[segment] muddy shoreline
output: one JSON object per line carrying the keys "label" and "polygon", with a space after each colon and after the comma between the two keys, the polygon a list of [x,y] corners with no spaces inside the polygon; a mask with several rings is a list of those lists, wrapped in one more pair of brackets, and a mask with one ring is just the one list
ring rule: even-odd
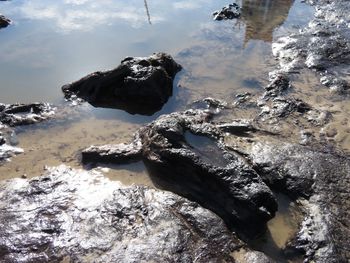
{"label": "muddy shoreline", "polygon": [[[51,168],[45,166],[44,175],[37,174],[0,182],[0,262],[137,262],[150,260],[173,262],[348,262],[350,258],[350,221],[350,152],[341,136],[348,125],[336,111],[314,103],[302,92],[298,92],[299,79],[312,72],[327,93],[324,105],[330,101],[339,106],[348,104],[349,76],[345,73],[349,66],[350,18],[348,12],[350,1],[320,1],[308,1],[316,9],[315,16],[306,27],[293,34],[277,38],[272,45],[272,51],[279,65],[269,74],[269,82],[262,92],[239,94],[234,101],[224,101],[213,98],[206,98],[195,102],[186,110],[163,115],[149,123],[133,127],[122,137],[110,142],[99,137],[99,145],[79,145],[78,156],[68,156],[90,171],[78,170],[63,165]],[[0,160],[3,167],[30,151],[17,147],[16,132],[21,125],[39,125],[47,123],[60,123],[60,120],[81,114],[82,101],[73,96],[68,103],[54,107],[47,103],[0,105]],[[288,236],[288,240],[279,247],[275,244],[276,255],[256,241],[267,233],[267,224],[281,209],[279,195],[283,195],[298,212],[293,218],[296,228]],[[148,186],[127,186],[107,179],[100,171],[134,163],[142,163],[149,178]],[[159,64],[153,65],[157,69],[149,68],[154,58],[148,59],[128,58],[141,66],[133,77],[137,76],[137,85],[145,79],[140,75],[152,73],[150,92],[157,92],[157,84],[152,74],[162,78],[170,89],[180,66],[173,61],[171,73],[159,68]],[[250,118],[231,118],[253,108]],[[163,105],[171,94],[171,90],[159,102]],[[92,86],[103,93],[103,87],[94,82]],[[109,89],[105,96],[109,100],[113,92]],[[98,199],[90,197],[103,192]],[[89,90],[80,93],[90,96]],[[119,126],[113,123],[108,129]],[[82,80],[91,81],[89,77]]]}

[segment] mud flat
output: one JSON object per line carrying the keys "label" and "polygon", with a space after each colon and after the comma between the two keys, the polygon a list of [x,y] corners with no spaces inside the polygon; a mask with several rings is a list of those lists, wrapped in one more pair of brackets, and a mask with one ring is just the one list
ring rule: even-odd
{"label": "mud flat", "polygon": [[[192,103],[187,109],[162,115],[147,123],[126,125],[118,120],[93,120],[87,138],[73,136],[77,131],[71,131],[69,141],[52,142],[59,147],[58,157],[49,168],[47,158],[31,161],[24,158],[28,172],[24,177],[0,181],[0,261],[9,262],[138,262],[142,261],[195,262],[348,262],[350,258],[349,226],[350,214],[350,160],[345,143],[336,139],[343,126],[334,132],[328,126],[335,122],[341,122],[340,114],[327,105],[332,100],[335,105],[347,103],[348,81],[346,72],[348,53],[348,1],[320,1],[312,2],[316,9],[315,18],[298,33],[276,39],[272,47],[278,63],[262,92],[238,94],[233,102],[208,97]],[[171,94],[174,77],[180,68],[176,62],[158,63],[165,55],[146,59],[133,58],[125,59],[117,70],[95,73],[64,87],[65,94],[83,106],[79,97],[97,106],[109,107],[108,103],[130,112],[129,108],[121,107],[111,76],[122,76],[116,80],[123,82],[130,80],[130,87],[137,89],[142,81],[151,85],[146,85],[156,107],[162,107]],[[17,147],[15,132],[21,124],[45,125],[61,125],[55,133],[62,134],[72,129],[59,120],[66,118],[76,122],[73,112],[60,107],[53,112],[51,106],[45,104],[1,105],[2,136],[0,143],[4,150],[2,167],[12,167],[6,159],[25,151],[11,161],[23,172],[17,162],[28,150],[30,143],[23,150]],[[106,178],[107,172],[118,168],[137,172],[133,179],[113,178],[123,182],[116,182]],[[42,130],[24,135],[31,139],[43,138],[39,151],[52,135]],[[301,82],[309,74],[318,80],[320,89],[311,94],[312,86]],[[311,96],[328,94],[327,86],[332,92],[321,98],[322,106],[307,98],[306,92],[310,92]],[[123,97],[123,105],[138,105],[140,97],[137,93],[138,98]],[[89,121],[81,123],[78,129],[88,125]],[[159,90],[158,76],[163,84]],[[86,170],[72,168],[61,162]],[[228,19],[217,23],[229,23]]]}

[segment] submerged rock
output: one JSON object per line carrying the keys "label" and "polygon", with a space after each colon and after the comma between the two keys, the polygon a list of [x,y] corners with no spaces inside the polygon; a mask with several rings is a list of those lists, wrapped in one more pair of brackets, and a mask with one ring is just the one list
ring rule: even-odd
{"label": "submerged rock", "polygon": [[139,114],[150,115],[161,109],[161,108],[172,94],[173,82],[176,73],[181,70],[181,66],[175,62],[171,56],[164,53],[157,53],[149,57],[131,57],[125,58],[117,68],[109,71],[93,73],[76,82],[63,86],[62,89],[67,99],[71,99],[77,97],[85,100],[94,106],[112,108],[122,109],[132,114]]}
{"label": "submerged rock", "polygon": [[236,18],[240,17],[241,13],[240,7],[235,3],[231,4],[230,4],[222,8],[223,9],[219,11],[215,11],[213,14],[213,19],[219,21],[223,20],[227,20]]}
{"label": "submerged rock", "polygon": [[[65,166],[59,166],[48,171],[46,175],[29,180],[25,179],[16,179],[0,182],[0,262],[16,262],[102,262],[235,262],[230,253],[243,244],[227,229],[224,223],[218,216],[194,203],[171,193],[140,186],[125,187],[116,182],[110,181],[97,172],[89,172],[71,169]],[[260,258],[267,258],[263,254]]]}
{"label": "submerged rock", "polygon": [[0,104],[0,124],[7,125],[12,127],[16,126],[32,124],[45,120],[54,114],[54,108],[50,104],[46,103],[33,103],[29,104]]}
{"label": "submerged rock", "polygon": [[9,24],[10,26],[11,20],[8,19],[4,16],[0,14],[0,29],[3,28],[7,27]]}
{"label": "submerged rock", "polygon": [[294,250],[305,255],[305,262],[318,262],[322,263],[331,262],[348,262],[350,258],[350,240],[349,242],[350,231],[349,227],[350,223],[350,192],[349,188],[350,182],[350,160],[348,156],[324,150],[289,144],[283,144],[277,145],[259,143],[254,146],[250,155],[250,159],[255,164],[255,168],[259,173],[267,184],[280,192],[287,194],[295,199],[303,197],[307,199],[300,199],[300,206],[304,210],[305,216],[304,220],[296,237],[287,246],[286,250]]}
{"label": "submerged rock", "polygon": [[140,129],[135,136],[135,140],[127,147],[125,145],[93,146],[83,151],[82,156],[84,162],[106,162],[119,163],[130,160],[128,157],[141,149],[140,156],[150,173],[152,179],[157,186],[184,196],[215,212],[231,227],[239,232],[243,236],[253,236],[264,231],[266,222],[273,217],[277,209],[277,203],[271,191],[254,170],[250,168],[243,158],[227,150],[220,141],[223,132],[235,132],[249,129],[249,125],[243,127],[241,123],[234,123],[223,125],[216,125],[210,122],[211,113],[203,110],[190,110],[184,112],[174,113],[162,116],[150,124]]}

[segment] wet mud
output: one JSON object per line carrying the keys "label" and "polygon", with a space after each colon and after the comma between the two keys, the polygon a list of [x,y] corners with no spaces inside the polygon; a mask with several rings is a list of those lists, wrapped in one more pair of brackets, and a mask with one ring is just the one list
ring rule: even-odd
{"label": "wet mud", "polygon": [[[75,106],[61,105],[51,114],[45,115],[49,110],[37,111],[36,106],[12,105],[4,106],[1,115],[0,155],[1,161],[0,205],[2,220],[0,226],[0,262],[79,262],[83,261],[106,262],[164,261],[173,262],[348,262],[350,248],[349,237],[350,164],[349,153],[350,147],[348,63],[349,49],[349,1],[306,1],[316,13],[294,28],[285,24],[293,14],[289,8],[304,4],[297,1],[242,1],[234,17],[226,17],[202,26],[194,45],[182,50],[173,57],[184,67],[177,77],[172,76],[173,97],[164,99],[160,112],[140,120],[138,116],[123,118],[118,114],[103,118],[85,110],[81,100]],[[235,28],[240,32],[240,25],[244,25],[244,34],[239,36],[232,33]],[[146,4],[149,22],[151,12]]]}

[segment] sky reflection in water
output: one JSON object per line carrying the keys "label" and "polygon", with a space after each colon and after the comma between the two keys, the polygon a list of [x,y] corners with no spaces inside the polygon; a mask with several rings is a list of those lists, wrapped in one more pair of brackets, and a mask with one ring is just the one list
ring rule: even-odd
{"label": "sky reflection in water", "polygon": [[[58,102],[62,97],[60,87],[64,84],[76,80],[89,73],[116,67],[122,58],[129,56],[146,56],[154,52],[163,51],[172,54],[186,69],[179,81],[187,89],[180,92],[202,96],[213,91],[213,85],[223,86],[217,93],[219,97],[230,95],[237,86],[228,86],[234,79],[238,86],[242,83],[259,83],[255,80],[244,81],[236,78],[244,71],[251,70],[250,76],[258,74],[255,69],[264,64],[264,59],[270,55],[270,46],[266,42],[272,37],[250,35],[248,41],[245,27],[245,23],[256,29],[262,24],[257,24],[255,20],[267,12],[268,16],[263,25],[269,34],[287,18],[289,7],[293,4],[293,0],[269,0],[243,1],[247,14],[255,13],[250,18],[244,14],[239,26],[236,21],[212,22],[211,13],[227,4],[227,1],[200,0],[194,1],[146,0],[98,0],[20,0],[0,3],[0,12],[11,18],[14,22],[12,26],[0,31],[0,39],[2,47],[0,53],[0,71],[2,102],[10,103],[17,102],[43,101]],[[282,6],[285,11],[276,19],[276,14],[280,13]],[[147,13],[145,2],[149,9]]]}

